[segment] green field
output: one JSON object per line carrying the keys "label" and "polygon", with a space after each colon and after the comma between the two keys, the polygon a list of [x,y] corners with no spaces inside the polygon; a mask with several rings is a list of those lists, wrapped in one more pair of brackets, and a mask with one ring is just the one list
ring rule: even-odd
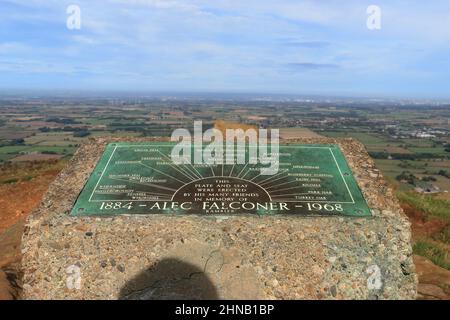
{"label": "green field", "polygon": [[[397,184],[397,188],[402,191],[406,191],[414,189],[416,185],[400,183],[395,179],[404,172],[407,172],[415,175],[418,181],[423,178],[431,177],[436,180],[429,183],[438,187],[443,191],[450,191],[450,179],[437,173],[442,170],[450,172],[450,153],[445,151],[444,146],[436,146],[437,142],[429,139],[419,139],[415,138],[401,139],[394,140],[386,134],[363,131],[354,131],[347,129],[346,130],[324,131],[318,131],[323,135],[331,137],[347,138],[350,137],[357,139],[364,144],[369,152],[381,152],[394,155],[398,154],[414,156],[416,154],[429,154],[437,159],[395,160],[397,159],[374,159],[376,165],[388,180]],[[443,198],[450,199],[450,193],[442,193]]]}
{"label": "green field", "polygon": [[83,138],[79,138],[73,137],[73,132],[58,132],[54,133],[38,133],[32,136],[25,138],[25,144],[29,145],[38,146],[58,146],[65,147],[74,145],[79,144],[83,141]]}
{"label": "green field", "polygon": [[413,246],[414,253],[427,258],[437,265],[450,271],[450,253],[449,249],[450,241],[450,200],[442,200],[429,196],[420,196],[415,193],[407,192],[398,192],[397,195],[400,201],[409,205],[423,213],[425,220],[429,221],[430,220],[437,219],[446,222],[447,225],[440,231],[428,237],[416,241]]}

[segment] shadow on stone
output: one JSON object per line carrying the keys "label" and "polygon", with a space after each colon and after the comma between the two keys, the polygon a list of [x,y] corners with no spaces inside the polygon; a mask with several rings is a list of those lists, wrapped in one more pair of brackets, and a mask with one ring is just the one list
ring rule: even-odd
{"label": "shadow on stone", "polygon": [[162,260],[148,269],[142,272],[132,279],[128,281],[120,291],[119,299],[124,300],[173,300],[178,299],[182,300],[187,299],[201,300],[206,299],[219,299],[218,294],[214,285],[206,274],[198,267],[174,258],[168,258]]}

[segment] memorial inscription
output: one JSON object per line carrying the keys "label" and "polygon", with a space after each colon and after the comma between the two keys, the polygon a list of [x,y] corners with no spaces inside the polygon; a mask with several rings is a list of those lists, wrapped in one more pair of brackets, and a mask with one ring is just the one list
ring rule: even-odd
{"label": "memorial inscription", "polygon": [[177,165],[173,163],[170,156],[174,143],[146,142],[144,143],[112,143],[107,146],[95,169],[80,194],[72,210],[71,215],[151,214],[203,214],[207,215],[254,214],[264,215],[275,214],[371,216],[370,211],[346,161],[338,145],[303,145],[295,144],[279,145],[279,171],[272,175],[261,175],[261,164],[187,164]]}

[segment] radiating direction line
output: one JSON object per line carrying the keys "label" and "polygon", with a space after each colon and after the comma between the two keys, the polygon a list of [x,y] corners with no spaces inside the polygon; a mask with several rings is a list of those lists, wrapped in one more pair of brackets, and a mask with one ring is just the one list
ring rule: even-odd
{"label": "radiating direction line", "polygon": [[192,168],[196,171],[199,177],[200,178],[204,178],[200,172],[196,169],[194,165],[190,164]]}
{"label": "radiating direction line", "polygon": [[96,191],[96,194],[101,195],[116,195],[120,194],[129,193],[124,191],[122,192],[98,192],[98,190],[94,190]]}
{"label": "radiating direction line", "polygon": [[223,178],[224,174],[224,163],[225,155],[225,151],[226,150],[222,149],[222,156],[221,171],[221,175]]}
{"label": "radiating direction line", "polygon": [[298,193],[296,194],[285,194],[277,195],[273,195],[272,198],[278,198],[288,196],[295,196],[306,195],[310,195],[310,193]]}
{"label": "radiating direction line", "polygon": [[141,164],[143,166],[153,170],[170,178],[178,181],[183,184],[186,184],[186,182],[184,181],[179,180],[179,179],[172,176],[159,170],[152,167],[144,164],[141,162],[138,163]]}
{"label": "radiating direction line", "polygon": [[[252,181],[258,177],[262,175],[262,173],[260,173],[251,179],[249,180]],[[261,172],[261,167],[260,170]]]}
{"label": "radiating direction line", "polygon": [[166,195],[170,195],[172,194],[167,194],[155,192],[143,191],[134,191],[137,193],[143,193],[151,195],[160,196]]}
{"label": "radiating direction line", "polygon": [[[184,167],[183,168],[187,171],[192,175],[193,175],[195,181],[196,180],[199,178],[201,178],[201,176],[198,176],[194,171],[189,168],[187,164],[183,164]],[[191,163],[190,165],[192,166]]]}
{"label": "radiating direction line", "polygon": [[[281,174],[286,173],[287,170],[280,172],[258,183],[261,185],[266,184],[266,181],[268,181]],[[269,183],[273,183],[273,182],[278,180],[282,178],[281,177],[277,179],[272,181],[272,182]]]}
{"label": "radiating direction line", "polygon": [[243,179],[245,178],[246,175],[247,177],[247,173],[248,175],[251,171],[252,173],[251,168],[250,168],[248,169],[247,169],[246,173],[240,178]]}
{"label": "radiating direction line", "polygon": [[234,162],[230,172],[228,176],[231,177],[232,175],[233,169],[234,171],[235,164]]}
{"label": "radiating direction line", "polygon": [[110,179],[119,181],[128,182],[141,185],[144,186],[148,186],[163,189],[163,190],[176,191],[176,189],[161,186],[149,183],[135,182],[137,181],[116,178],[110,178]]}
{"label": "radiating direction line", "polygon": [[291,183],[295,183],[297,181],[287,181],[289,182],[285,182],[280,184],[274,185],[267,187],[266,188],[266,189],[270,189],[281,186],[287,184]]}
{"label": "radiating direction line", "polygon": [[279,189],[272,192],[278,192],[288,190],[294,189],[301,188],[300,186],[294,186],[296,187],[292,187],[281,189]]}
{"label": "radiating direction line", "polygon": [[213,165],[209,165],[209,167],[212,173],[212,177],[215,177],[216,176],[214,170],[213,169]]}
{"label": "radiating direction line", "polygon": [[239,179],[241,174],[247,166],[248,165],[248,161],[242,169],[237,176]]}
{"label": "radiating direction line", "polygon": [[192,181],[195,180],[195,177],[191,176],[191,174],[189,174],[183,171],[181,167],[178,167],[178,168],[171,164],[170,163],[171,162],[173,163],[172,159],[170,159],[167,155],[163,154],[160,150],[157,150],[159,154],[168,159],[169,163],[169,166],[176,170],[177,171],[181,173],[187,177]]}
{"label": "radiating direction line", "polygon": [[[269,184],[269,185],[277,181],[288,177],[289,176],[282,176],[278,178],[272,181],[271,181],[264,183],[264,185]],[[261,185],[263,185],[262,183]]]}

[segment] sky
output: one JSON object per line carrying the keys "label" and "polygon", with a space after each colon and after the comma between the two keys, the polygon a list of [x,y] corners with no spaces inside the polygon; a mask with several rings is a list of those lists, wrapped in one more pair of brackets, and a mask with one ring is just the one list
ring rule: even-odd
{"label": "sky", "polygon": [[[388,1],[342,0],[273,0],[101,0],[74,1],[56,0],[0,0],[0,90],[75,90],[274,93],[450,99],[450,1],[392,0]],[[380,29],[370,30],[367,26],[369,4],[381,8]],[[67,20],[74,16],[66,11],[69,5],[77,5],[80,9],[80,29],[67,28]]]}

